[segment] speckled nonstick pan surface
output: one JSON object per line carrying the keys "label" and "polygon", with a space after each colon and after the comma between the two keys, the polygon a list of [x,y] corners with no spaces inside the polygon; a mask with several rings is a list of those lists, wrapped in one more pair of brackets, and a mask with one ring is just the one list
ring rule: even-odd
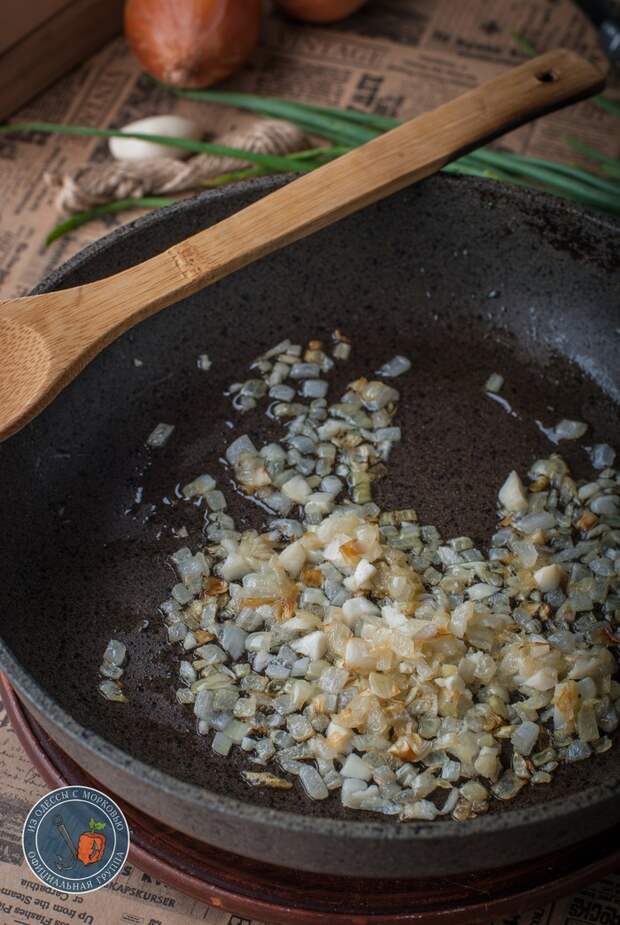
{"label": "speckled nonstick pan surface", "polygon": [[[156,605],[166,598],[173,577],[166,558],[179,544],[170,529],[187,522],[187,510],[163,504],[176,485],[205,470],[226,481],[219,459],[229,435],[230,403],[222,394],[257,354],[283,338],[327,337],[336,325],[353,337],[354,351],[344,376],[352,379],[401,351],[412,358],[412,370],[398,381],[405,438],[377,492],[379,504],[416,507],[422,520],[450,535],[470,534],[483,546],[494,528],[496,492],[507,472],[553,450],[535,422],[551,423],[565,416],[589,421],[591,441],[619,445],[620,226],[539,194],[465,178],[438,176],[392,197],[243,270],[143,323],[104,351],[38,419],[0,448],[0,591],[1,665],[33,714],[63,749],[110,789],[169,826],[239,854],[299,868],[365,876],[426,876],[501,866],[576,842],[620,820],[620,749],[563,770],[553,783],[469,823],[408,824],[342,809],[337,796],[312,804],[298,793],[250,790],[239,777],[240,757],[222,759],[193,730],[192,716],[173,700],[174,673]],[[95,243],[45,280],[40,292],[97,279],[145,259],[265,194],[285,180],[267,179],[202,196],[151,215]],[[131,702],[123,707],[104,701],[97,692],[97,665],[111,635],[126,641],[132,658],[125,676]],[[517,416],[484,397],[482,383],[496,369],[505,376],[504,394]],[[176,424],[174,439],[161,451],[148,453],[143,441],[159,420]],[[233,514],[241,524],[261,526],[262,514],[229,493]],[[579,476],[590,471],[581,447],[565,443],[561,450]],[[261,415],[244,417],[241,430],[264,438],[269,422]],[[207,375],[196,367],[197,355],[206,350],[215,362]],[[200,515],[196,512],[189,545],[200,541]],[[144,487],[142,502],[135,504],[136,488]]]}

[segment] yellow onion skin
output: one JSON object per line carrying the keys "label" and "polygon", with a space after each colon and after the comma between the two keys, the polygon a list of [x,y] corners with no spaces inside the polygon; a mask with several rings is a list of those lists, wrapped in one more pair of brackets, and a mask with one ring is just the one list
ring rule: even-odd
{"label": "yellow onion skin", "polygon": [[276,0],[276,5],[291,17],[310,23],[325,23],[338,21],[354,13],[365,4],[368,0]]}
{"label": "yellow onion skin", "polygon": [[245,62],[257,44],[260,28],[262,0],[127,0],[125,8],[125,35],[130,46],[142,67],[154,77],[172,86],[186,88],[201,88],[219,82],[237,71]]}

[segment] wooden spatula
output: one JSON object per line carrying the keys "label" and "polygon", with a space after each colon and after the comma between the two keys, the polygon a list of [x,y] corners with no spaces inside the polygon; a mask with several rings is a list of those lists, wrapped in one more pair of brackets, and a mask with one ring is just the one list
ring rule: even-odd
{"label": "wooden spatula", "polygon": [[107,344],[139,321],[261,257],[311,233],[415,181],[429,176],[468,150],[528,120],[600,90],[605,80],[596,68],[569,50],[558,49],[537,57],[424,114],[283,187],[218,224],[195,235],[143,263],[108,278],[67,290],[0,302],[0,440],[16,432],[42,410]]}

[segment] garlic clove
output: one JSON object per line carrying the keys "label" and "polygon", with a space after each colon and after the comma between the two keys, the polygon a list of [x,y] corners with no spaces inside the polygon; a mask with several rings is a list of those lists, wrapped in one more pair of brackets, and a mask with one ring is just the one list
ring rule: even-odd
{"label": "garlic clove", "polygon": [[[121,132],[132,132],[196,140],[200,139],[203,134],[202,129],[193,121],[180,116],[170,114],[147,117],[128,124],[122,127]],[[111,155],[117,160],[126,161],[133,161],[154,158],[163,158],[182,159],[193,153],[180,148],[134,138],[125,138],[115,137],[109,139],[109,147]]]}

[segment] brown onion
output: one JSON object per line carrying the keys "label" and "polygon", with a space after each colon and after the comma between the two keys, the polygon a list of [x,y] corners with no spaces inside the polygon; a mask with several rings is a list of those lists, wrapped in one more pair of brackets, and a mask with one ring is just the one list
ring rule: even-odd
{"label": "brown onion", "polygon": [[366,0],[276,0],[277,6],[292,17],[308,22],[319,23],[334,22],[350,15],[359,9],[365,4]]}
{"label": "brown onion", "polygon": [[181,87],[204,87],[222,80],[238,70],[247,59],[258,41],[262,1],[258,0],[128,0],[125,9],[125,33],[130,46],[144,69],[153,76],[171,85]]}

